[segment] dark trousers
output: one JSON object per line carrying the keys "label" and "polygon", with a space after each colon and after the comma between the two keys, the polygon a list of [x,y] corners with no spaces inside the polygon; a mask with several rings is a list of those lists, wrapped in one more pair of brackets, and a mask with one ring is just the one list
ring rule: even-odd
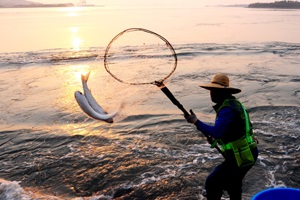
{"label": "dark trousers", "polygon": [[[241,200],[242,188],[242,181],[247,172],[250,170],[253,165],[249,165],[244,167],[238,167],[235,161],[235,160],[234,156],[229,156],[228,158],[226,157],[225,161],[221,164],[217,166],[211,174],[207,177],[205,185],[206,193],[207,200],[220,200],[224,190],[226,190],[230,196],[230,200]],[[256,160],[258,155],[258,151],[256,147],[252,151],[255,160]]]}

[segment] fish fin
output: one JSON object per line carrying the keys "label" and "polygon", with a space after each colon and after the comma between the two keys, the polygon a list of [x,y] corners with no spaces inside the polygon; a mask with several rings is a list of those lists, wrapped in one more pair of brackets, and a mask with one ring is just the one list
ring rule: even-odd
{"label": "fish fin", "polygon": [[82,74],[81,76],[81,80],[84,82],[87,82],[89,78],[90,72],[89,72],[85,75]]}

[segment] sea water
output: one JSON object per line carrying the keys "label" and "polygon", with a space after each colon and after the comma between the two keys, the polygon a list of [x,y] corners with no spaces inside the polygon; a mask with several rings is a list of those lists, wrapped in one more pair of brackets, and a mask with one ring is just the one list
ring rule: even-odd
{"label": "sea water", "polygon": [[[230,85],[243,89],[237,96],[248,109],[253,123],[255,136],[259,141],[260,154],[257,162],[245,177],[243,185],[243,196],[246,200],[263,189],[277,187],[300,187],[299,165],[300,97],[300,10],[280,10],[221,7],[181,7],[164,5],[148,7],[127,6],[123,7],[40,8],[30,9],[0,9],[1,42],[0,51],[0,157],[1,161],[0,176],[0,199],[14,200],[19,199],[136,199],[204,199],[202,194],[206,177],[214,167],[223,160],[221,155],[210,146],[193,125],[187,123],[182,114],[156,86],[131,86],[120,83],[112,78],[104,69],[103,57],[106,46],[115,35],[127,28],[138,27],[149,29],[167,38],[174,48],[178,57],[178,66],[171,79],[166,83],[169,89],[187,110],[192,109],[203,122],[213,123],[215,115],[208,91],[199,88],[197,84],[206,83],[218,72],[225,73],[230,77]],[[74,91],[82,91],[80,76],[88,72],[92,72],[88,84],[98,102],[109,112],[117,111],[124,104],[113,125],[91,119],[81,111],[74,98]]]}

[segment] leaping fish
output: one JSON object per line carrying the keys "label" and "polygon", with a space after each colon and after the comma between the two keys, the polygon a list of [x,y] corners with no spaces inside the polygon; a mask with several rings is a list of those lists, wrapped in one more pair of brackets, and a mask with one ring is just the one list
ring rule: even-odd
{"label": "leaping fish", "polygon": [[102,114],[97,112],[92,108],[87,99],[80,91],[76,91],[75,94],[75,98],[78,104],[83,111],[89,116],[95,119],[105,121],[109,123],[111,123],[113,122],[112,118],[116,116],[118,113],[118,111],[115,112],[111,114]]}
{"label": "leaping fish", "polygon": [[[96,119],[102,120],[107,122],[109,123],[113,123],[113,119],[112,118],[119,112],[116,112],[110,115],[99,105],[91,93],[92,92],[88,89],[87,82],[89,78],[90,72],[89,73],[85,75],[81,75],[82,84],[84,93],[84,96],[81,92],[77,91],[75,93],[75,97],[77,101],[77,102],[83,111],[90,116]],[[106,115],[109,116],[113,116],[109,118],[105,117],[105,115]],[[96,117],[96,115],[97,113],[101,115]],[[90,112],[93,110],[95,112]]]}
{"label": "leaping fish", "polygon": [[101,114],[107,114],[107,112],[100,106],[92,95],[90,90],[89,89],[87,85],[87,82],[89,78],[90,72],[89,72],[85,75],[81,75],[81,79],[83,88],[84,95],[86,98],[91,107],[97,112]]}

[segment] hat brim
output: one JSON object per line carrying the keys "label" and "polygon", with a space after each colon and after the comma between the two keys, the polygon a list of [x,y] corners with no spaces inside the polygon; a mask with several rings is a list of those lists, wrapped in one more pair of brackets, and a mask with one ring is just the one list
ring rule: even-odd
{"label": "hat brim", "polygon": [[198,85],[201,87],[208,90],[213,90],[218,89],[218,90],[220,89],[225,90],[229,93],[232,94],[236,94],[241,92],[241,90],[237,88],[229,87],[222,86],[218,84],[211,83],[209,84],[204,84]]}

